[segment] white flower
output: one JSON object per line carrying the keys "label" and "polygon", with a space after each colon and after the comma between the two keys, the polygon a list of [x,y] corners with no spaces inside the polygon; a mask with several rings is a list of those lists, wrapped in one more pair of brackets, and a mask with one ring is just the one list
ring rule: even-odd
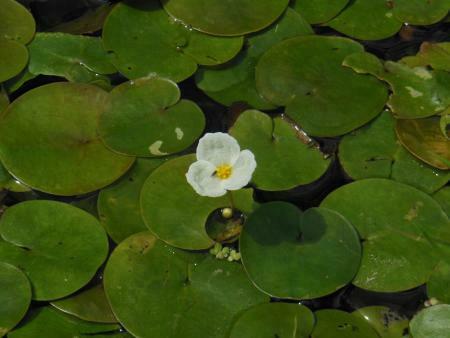
{"label": "white flower", "polygon": [[199,195],[211,197],[218,197],[226,194],[227,190],[238,190],[248,184],[256,167],[255,157],[251,151],[247,150],[240,151],[240,147],[238,143],[234,138],[227,134],[218,132],[219,133],[206,133],[200,140],[196,151],[197,161],[191,164],[186,175],[187,181]]}

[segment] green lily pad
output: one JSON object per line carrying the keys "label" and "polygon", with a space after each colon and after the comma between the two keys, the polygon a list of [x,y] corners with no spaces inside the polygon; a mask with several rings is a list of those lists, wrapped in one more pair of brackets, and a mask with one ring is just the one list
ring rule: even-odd
{"label": "green lily pad", "polygon": [[376,331],[363,319],[343,311],[331,309],[326,309],[315,312],[316,318],[316,325],[311,335],[311,338],[377,338],[379,337]]}
{"label": "green lily pad", "polygon": [[327,25],[341,33],[360,40],[378,40],[387,38],[392,36],[398,32],[402,26],[402,22],[397,19],[394,15],[392,2],[384,0],[354,0],[334,19],[327,23]]}
{"label": "green lily pad", "polygon": [[195,160],[195,155],[187,155],[170,160],[153,171],[145,182],[141,192],[141,207],[143,219],[148,228],[162,240],[171,245],[179,248],[191,250],[198,250],[207,249],[215,243],[208,235],[204,227],[209,216],[214,210],[225,207],[233,207],[245,212],[249,212],[252,204],[252,189],[237,190],[218,198],[205,197],[198,195],[188,183],[185,176],[189,167]]}
{"label": "green lily pad", "polygon": [[424,309],[414,316],[410,323],[410,331],[414,338],[449,338],[450,336],[450,305],[446,304],[440,304],[442,305],[437,305]]}
{"label": "green lily pad", "polygon": [[302,214],[295,206],[284,202],[271,202],[263,205],[254,212],[249,218],[240,237],[240,250],[242,257],[242,261],[250,279],[263,291],[270,295],[278,298],[305,299],[320,297],[331,293],[341,288],[351,281],[358,270],[361,254],[359,239],[355,230],[348,221],[336,212],[322,208],[310,208]]}
{"label": "green lily pad", "polygon": [[231,338],[266,338],[281,337],[304,338],[308,338],[313,329],[315,321],[313,313],[306,307],[298,304],[276,303],[270,303],[266,304],[261,304],[251,308],[245,312],[238,318],[233,327],[229,336]]}
{"label": "green lily pad", "polygon": [[30,191],[31,189],[27,186],[13,177],[6,169],[3,165],[3,164],[0,163],[0,187],[1,189],[5,189],[14,192],[21,192]]}
{"label": "green lily pad", "polygon": [[435,298],[438,302],[443,303],[450,303],[450,264],[444,261],[440,261],[435,267],[433,271],[427,284],[427,293],[429,298]]}
{"label": "green lily pad", "polygon": [[31,13],[23,6],[18,2],[14,0],[0,0],[0,7],[2,10],[0,13],[0,39],[14,40],[23,44],[27,43],[33,38],[35,31],[35,22]]}
{"label": "green lily pad", "polygon": [[27,64],[28,60],[28,51],[26,47],[20,43],[13,41],[4,39],[0,39],[0,83],[10,79],[17,75],[24,69]]}
{"label": "green lily pad", "polygon": [[2,337],[15,326],[17,325],[24,316],[27,311],[31,301],[31,287],[27,277],[22,271],[12,265],[0,262],[0,303],[2,304],[0,308],[0,336]]}
{"label": "green lily pad", "polygon": [[319,150],[304,143],[299,137],[294,125],[282,117],[273,118],[257,110],[249,110],[242,113],[230,130],[230,134],[236,138],[243,149],[249,149],[254,153],[257,160],[257,167],[252,179],[257,188],[270,191],[288,190],[297,186],[312,183],[321,177],[327,170],[330,164],[330,160],[325,158]]}
{"label": "green lily pad", "polygon": [[348,39],[339,37],[315,36],[306,36],[289,39],[278,44],[267,51],[260,59],[256,68],[256,80],[257,88],[261,95],[274,104],[286,106],[286,113],[298,123],[308,134],[316,136],[338,136],[349,132],[367,123],[380,113],[387,99],[387,91],[383,83],[370,76],[357,74],[342,66],[342,62],[347,55],[363,51],[363,47],[358,43]]}
{"label": "green lily pad", "polygon": [[440,126],[440,117],[432,117],[426,119],[404,120],[398,120],[396,126],[397,135],[401,143],[414,155],[430,165],[440,169],[446,170],[450,169],[450,143],[446,137],[441,133]]}
{"label": "green lily pad", "polygon": [[[145,77],[154,74],[179,82],[193,75],[197,68],[197,64],[206,65],[215,65],[223,63],[234,57],[242,47],[243,37],[235,37],[231,38],[210,36],[190,29],[179,22],[169,17],[156,1],[135,0],[117,4],[105,21],[103,29],[103,40],[105,48],[112,57],[112,62],[122,74],[131,79]],[[206,13],[202,13],[203,18]]]}
{"label": "green lily pad", "polygon": [[330,20],[339,14],[345,7],[349,2],[349,0],[336,0],[332,1],[326,0],[294,0],[292,7],[302,15],[306,20],[312,24],[317,24],[326,22]]}
{"label": "green lily pad", "polygon": [[114,324],[104,324],[87,322],[65,314],[58,310],[51,307],[42,307],[33,311],[31,315],[27,319],[20,327],[8,334],[8,338],[32,338],[41,337],[45,332],[45,338],[65,338],[84,337],[84,336],[96,338],[131,338],[129,334],[119,332],[121,326]]}
{"label": "green lily pad", "polygon": [[102,284],[99,284],[63,299],[52,302],[51,305],[56,308],[66,313],[90,322],[109,323],[117,323],[117,319],[115,318],[107,299]]}
{"label": "green lily pad", "polygon": [[103,48],[101,39],[99,38],[68,34],[64,33],[37,33],[35,37],[29,46],[30,56],[30,62],[28,68],[31,73],[35,75],[43,75],[60,76],[65,78],[70,81],[88,83],[102,78],[101,75],[110,74],[117,72],[115,68],[109,61],[109,56]]}
{"label": "green lily pad", "polygon": [[408,56],[401,59],[401,62],[405,63],[411,67],[430,66],[434,69],[439,70],[450,71],[450,42],[435,43],[429,42],[423,42],[421,46],[419,51],[416,56]]}
{"label": "green lily pad", "polygon": [[275,1],[269,0],[231,0],[227,1],[217,0],[163,0],[162,2],[165,9],[168,13],[185,24],[195,29],[212,35],[235,36],[243,35],[261,30],[273,23],[285,10],[290,0],[279,0]]}
{"label": "green lily pad", "polygon": [[30,90],[12,103],[0,118],[0,156],[4,165],[12,175],[32,188],[57,195],[75,195],[93,191],[112,183],[132,166],[134,158],[117,154],[107,149],[100,140],[96,132],[98,115],[103,110],[107,100],[107,93],[95,86],[71,83],[53,83]]}
{"label": "green lily pad", "polygon": [[450,177],[450,173],[435,168],[428,165],[417,159],[406,150],[397,140],[395,132],[395,120],[389,111],[385,111],[370,124],[344,136],[339,146],[339,156],[340,162],[344,170],[352,179],[357,180],[368,178],[390,178],[402,183],[411,185],[428,193],[432,193],[436,191],[446,184]]}
{"label": "green lily pad", "polygon": [[396,118],[407,119],[412,119],[421,118],[434,115],[443,111],[450,105],[450,74],[446,72],[437,70],[429,70],[423,67],[410,68],[407,64],[388,61],[383,64],[374,55],[367,53],[358,53],[348,56],[344,61],[344,65],[352,68],[358,73],[369,73],[386,82],[392,87],[392,93],[387,104],[391,109]]}
{"label": "green lily pad", "polygon": [[353,282],[357,286],[368,290],[382,292],[395,292],[414,288],[426,282],[440,254],[437,242],[447,247],[450,243],[450,221],[438,204],[428,195],[410,186],[386,179],[364,179],[341,187],[334,191],[326,197],[321,206],[335,210],[343,215],[355,226],[363,240],[363,254],[360,268]]}
{"label": "green lily pad", "polygon": [[33,300],[51,300],[66,296],[76,291],[89,282],[106,258],[108,251],[108,243],[106,234],[96,218],[84,211],[63,203],[52,201],[36,200],[19,203],[7,209],[0,220],[0,233],[2,238],[0,242],[0,260],[14,265],[23,270],[30,280],[33,290]]}
{"label": "green lily pad", "polygon": [[281,18],[265,30],[264,30],[249,36],[246,41],[246,48],[240,52],[237,57],[221,67],[202,67],[196,74],[196,82],[198,87],[214,100],[224,105],[229,106],[236,102],[245,102],[254,108],[259,109],[272,109],[276,107],[263,98],[256,90],[255,75],[255,67],[261,55],[274,44],[289,38],[301,35],[306,35],[313,34],[312,28],[302,17],[292,9],[288,8]]}
{"label": "green lily pad", "polygon": [[450,217],[450,187],[444,187],[441,189],[433,195],[433,198],[438,202],[449,217]]}
{"label": "green lily pad", "polygon": [[445,18],[448,15],[450,7],[450,2],[447,0],[394,0],[393,11],[394,15],[399,21],[414,25],[430,25],[438,22]]}
{"label": "green lily pad", "polygon": [[234,317],[247,308],[260,303],[267,302],[268,298],[254,288],[247,278],[241,265],[217,260],[211,256],[205,258],[205,255],[177,250],[160,241],[148,231],[133,235],[120,244],[113,252],[106,267],[104,277],[105,290],[115,315],[124,327],[132,334],[139,337],[175,337],[196,338],[206,336],[210,338],[225,337]]}
{"label": "green lily pad", "polygon": [[100,116],[99,125],[99,135],[108,147],[117,152],[130,155],[145,157],[163,156],[181,151],[189,147],[203,132],[205,125],[205,118],[202,111],[193,101],[185,100],[180,100],[180,91],[175,83],[169,80],[156,77],[149,77],[127,82],[115,87],[111,92],[108,106]]}
{"label": "green lily pad", "polygon": [[143,221],[140,208],[140,192],[145,181],[152,171],[153,171],[166,160],[160,159],[142,159],[137,160],[131,169],[120,179],[109,186],[101,190],[98,197],[98,211],[101,222],[110,237],[117,243],[119,243],[131,235],[140,232],[147,230],[147,228]]}
{"label": "green lily pad", "polygon": [[351,314],[364,320],[374,328],[377,332],[381,338],[400,338],[404,337],[404,332],[408,329],[409,321],[405,316],[400,315],[394,311],[387,307],[383,306],[369,306],[360,308]]}

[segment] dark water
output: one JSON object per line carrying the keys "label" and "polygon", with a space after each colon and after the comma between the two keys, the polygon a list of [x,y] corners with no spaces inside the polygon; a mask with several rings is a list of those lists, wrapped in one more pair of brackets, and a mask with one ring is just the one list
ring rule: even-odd
{"label": "dark water", "polygon": [[[350,285],[332,294],[322,298],[302,302],[314,310],[325,308],[336,308],[349,311],[368,305],[381,305],[388,306],[402,314],[410,317],[421,307],[427,298],[425,286],[399,293],[381,293],[369,292]],[[407,55],[415,55],[423,41],[434,42],[450,41],[450,23],[439,23],[434,25],[423,27],[417,27],[405,25],[397,35],[381,41],[361,41],[368,52],[372,53],[385,60],[398,60]],[[318,206],[323,198],[330,192],[340,186],[351,181],[343,171],[337,159],[333,155],[333,163],[328,171],[319,181],[309,185],[282,192],[271,192],[255,191],[255,199],[260,202],[279,200],[287,201],[297,205],[302,209]],[[40,30],[47,30],[60,23],[72,20],[83,14],[86,10],[107,2],[103,0],[36,0],[20,0],[24,4],[28,5],[36,19]],[[206,131],[226,131],[239,114],[248,107],[244,104],[236,104],[231,107],[226,107],[214,102],[196,88],[193,79],[189,79],[179,84],[184,98],[194,100],[205,112],[207,123]],[[63,198],[38,192],[10,193],[3,200],[6,205],[11,205],[26,199],[40,198],[61,200],[67,202],[71,202],[85,198],[86,196]],[[25,92],[35,87],[51,82],[64,80],[59,78],[39,76],[28,83],[12,95],[12,101]],[[334,154],[340,138],[324,139],[316,139],[324,153]],[[326,35],[342,35],[327,27],[314,27],[317,34]],[[111,77],[112,81],[115,85],[128,80],[119,75]],[[97,283],[101,278],[101,272],[92,282]],[[195,152],[195,145],[185,152]],[[275,115],[282,111],[273,111]],[[91,35],[99,36],[98,32]]]}

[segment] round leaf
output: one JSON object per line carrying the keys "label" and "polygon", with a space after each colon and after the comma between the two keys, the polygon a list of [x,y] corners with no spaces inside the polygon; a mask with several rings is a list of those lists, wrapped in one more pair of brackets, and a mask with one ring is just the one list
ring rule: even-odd
{"label": "round leaf", "polygon": [[5,39],[14,40],[23,44],[28,43],[33,38],[35,31],[35,22],[31,13],[17,1],[13,0],[0,0],[0,8],[2,9],[0,12],[0,40],[4,38]]}
{"label": "round leaf", "polygon": [[52,302],[51,305],[64,312],[86,321],[105,323],[117,323],[117,321],[113,314],[110,306],[107,300],[102,284],[99,284],[63,299]]}
{"label": "round leaf", "polygon": [[108,243],[106,234],[96,218],[84,211],[63,203],[53,201],[37,200],[19,203],[7,209],[0,220],[0,232],[2,239],[0,243],[0,260],[14,265],[22,269],[30,280],[33,290],[33,300],[49,300],[64,297],[76,291],[89,282],[106,258],[108,251]]}
{"label": "round leaf", "polygon": [[247,279],[241,265],[217,260],[200,254],[184,252],[170,247],[154,237],[149,231],[133,235],[120,244],[113,252],[106,267],[104,278],[105,290],[114,312],[118,319],[129,332],[138,337],[175,337],[198,338],[206,335],[211,338],[225,337],[234,317],[248,307],[267,301],[266,297],[255,289]]}
{"label": "round leaf", "polygon": [[293,8],[304,16],[307,21],[313,24],[323,23],[328,21],[340,13],[344,7],[348,4],[349,0],[336,0],[332,1],[326,0],[295,0],[293,4]]}
{"label": "round leaf", "polygon": [[440,120],[438,116],[425,119],[405,120],[397,120],[396,129],[397,135],[401,143],[415,156],[434,167],[446,170],[450,169],[450,143],[446,137],[441,133],[440,126]]}
{"label": "round leaf", "polygon": [[450,8],[450,2],[447,0],[435,0],[431,1],[427,0],[395,0],[393,10],[394,15],[399,21],[414,25],[430,25],[440,21],[447,16]]}
{"label": "round leaf", "polygon": [[135,164],[122,178],[100,191],[97,204],[99,216],[101,222],[110,237],[117,243],[119,243],[131,235],[135,233],[143,231],[147,229],[142,219],[140,207],[140,192],[145,181],[153,170],[165,161],[161,159],[143,159],[141,158],[136,160]]}
{"label": "round leaf", "polygon": [[360,337],[369,338],[377,338],[379,337],[375,330],[363,319],[340,310],[325,309],[315,312],[317,321],[313,332],[310,338],[362,338]]}
{"label": "round leaf", "polygon": [[17,42],[4,39],[0,39],[0,83],[10,79],[17,75],[24,69],[27,64],[28,60],[28,53],[27,48],[23,45]]}
{"label": "round leaf", "polygon": [[392,2],[384,0],[354,0],[334,19],[326,24],[339,32],[354,38],[362,40],[378,40],[387,38],[397,33],[400,29],[402,25],[401,21],[397,20],[393,13]]}
{"label": "round leaf", "polygon": [[368,122],[381,112],[387,98],[387,91],[383,84],[375,78],[357,74],[341,65],[346,56],[363,50],[361,45],[351,40],[339,37],[313,36],[306,36],[289,39],[274,46],[265,53],[259,61],[256,70],[256,81],[258,91],[268,100],[278,105],[286,106],[286,113],[302,126],[308,134],[316,136],[338,136],[349,132],[363,125]]}
{"label": "round leaf", "polygon": [[5,336],[7,332],[17,325],[24,316],[27,311],[31,301],[31,287],[27,277],[22,271],[12,265],[0,262],[0,303],[2,304],[0,308],[0,336]]}
{"label": "round leaf", "polygon": [[[184,80],[193,74],[197,68],[197,64],[210,65],[215,65],[223,63],[234,57],[242,47],[243,37],[230,38],[216,37],[197,32],[170,18],[160,6],[158,1],[135,0],[117,4],[106,19],[103,29],[103,40],[105,47],[112,57],[111,61],[123,75],[131,79],[145,77],[155,73],[160,76],[169,78],[177,82]],[[202,13],[203,18],[206,13]]]}
{"label": "round leaf", "polygon": [[289,2],[288,0],[279,0],[275,1],[269,0],[230,0],[226,1],[218,0],[163,0],[162,2],[166,11],[172,16],[193,28],[214,35],[223,35],[227,36],[242,35],[258,31],[268,26],[278,18],[285,10]]}
{"label": "round leaf", "polygon": [[257,188],[270,191],[285,190],[314,182],[324,174],[330,165],[330,160],[325,158],[324,154],[317,149],[306,144],[300,139],[295,126],[289,121],[281,117],[272,118],[261,112],[254,110],[249,110],[242,113],[230,130],[230,134],[237,139],[242,149],[249,149],[254,153],[257,163],[257,167],[252,179]]}
{"label": "round leaf", "polygon": [[441,304],[426,308],[421,311],[411,320],[410,325],[410,331],[414,338],[449,338],[450,336],[450,305],[446,304]]}
{"label": "round leaf", "polygon": [[157,168],[148,178],[144,184],[141,194],[141,206],[143,219],[150,230],[162,240],[173,246],[184,249],[195,250],[207,249],[215,243],[208,235],[205,228],[206,221],[213,211],[220,208],[233,206],[238,209],[243,205],[251,204],[252,198],[252,190],[248,189],[231,192],[232,201],[228,195],[216,198],[199,196],[187,182],[185,175],[191,163],[195,162],[195,155],[186,155],[169,161]]}
{"label": "round leaf", "polygon": [[319,297],[332,293],[350,282],[358,270],[361,255],[358,235],[351,225],[340,215],[333,211],[321,208],[311,208],[302,214],[295,206],[284,202],[271,202],[263,205],[252,214],[244,227],[240,240],[240,249],[244,266],[251,280],[263,291],[272,296],[279,298],[306,299]]}
{"label": "round leaf", "polygon": [[229,337],[232,338],[266,338],[281,337],[304,338],[308,338],[314,326],[315,319],[313,313],[306,307],[298,304],[276,303],[269,303],[255,306],[243,313],[234,324]]}
{"label": "round leaf", "polygon": [[321,206],[335,210],[343,215],[355,226],[363,240],[363,254],[360,268],[353,282],[357,286],[368,290],[382,292],[395,292],[414,288],[426,282],[440,254],[435,240],[446,246],[450,245],[450,221],[438,204],[428,195],[407,185],[384,179],[364,179],[341,187],[334,191],[326,197]]}
{"label": "round leaf", "polygon": [[120,153],[136,156],[162,156],[182,151],[191,145],[201,134],[205,126],[205,118],[201,110],[194,102],[187,100],[180,100],[180,92],[176,84],[172,81],[156,77],[150,77],[124,83],[114,88],[111,92],[108,106],[100,116],[99,125],[99,135],[108,147]]}
{"label": "round leaf", "polygon": [[134,158],[120,155],[108,150],[98,138],[96,129],[98,115],[106,105],[107,93],[95,86],[71,83],[53,83],[30,90],[12,103],[0,118],[0,156],[3,163],[11,174],[32,188],[57,195],[75,195],[94,191],[111,183],[123,174],[133,163]]}

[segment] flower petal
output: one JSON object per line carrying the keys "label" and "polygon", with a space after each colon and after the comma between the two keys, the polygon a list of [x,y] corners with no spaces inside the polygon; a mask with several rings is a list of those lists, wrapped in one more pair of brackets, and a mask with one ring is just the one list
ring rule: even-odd
{"label": "flower petal", "polygon": [[233,166],[239,156],[240,152],[240,147],[238,143],[234,138],[227,134],[218,132],[219,133],[208,133],[203,136],[200,140],[198,145],[196,154],[198,160],[202,160],[207,161],[213,163],[216,167],[220,165],[227,164]]}
{"label": "flower petal", "polygon": [[218,197],[226,194],[226,190],[223,187],[223,181],[218,178],[214,175],[216,168],[212,163],[205,161],[201,160],[195,162],[191,164],[186,175],[187,181],[194,189],[199,195],[203,196],[214,197]]}
{"label": "flower petal", "polygon": [[228,190],[237,190],[247,185],[250,181],[257,164],[256,163],[255,158],[252,152],[248,150],[243,150],[240,154],[232,169],[232,173],[229,179],[223,181],[223,187]]}

